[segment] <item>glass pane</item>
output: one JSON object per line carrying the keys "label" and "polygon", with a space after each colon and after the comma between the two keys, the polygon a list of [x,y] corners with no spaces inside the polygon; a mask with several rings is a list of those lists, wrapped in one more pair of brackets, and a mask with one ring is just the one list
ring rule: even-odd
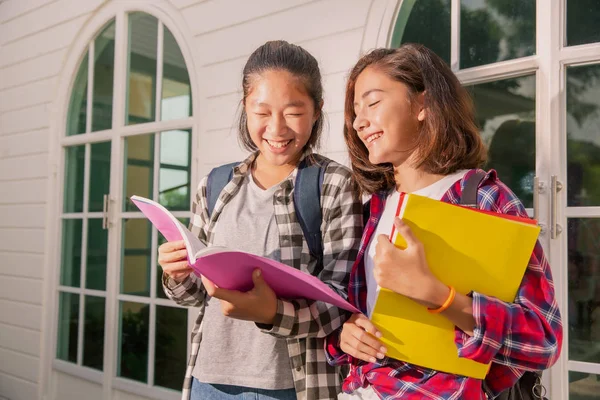
{"label": "glass pane", "polygon": [[392,47],[398,47],[403,43],[419,43],[424,45],[429,48],[448,63],[450,63],[451,35],[451,0],[404,0],[402,4],[394,30],[391,42]]}
{"label": "glass pane", "polygon": [[125,140],[125,160],[126,168],[124,181],[125,191],[124,205],[123,206],[125,211],[140,211],[130,200],[131,195],[137,195],[152,199],[153,187],[154,149],[154,134],[150,135],[143,135],[130,137]]}
{"label": "glass pane", "polygon": [[535,0],[461,0],[460,37],[460,68],[467,68],[507,60],[534,55],[536,50],[535,36],[536,7]]}
{"label": "glass pane", "polygon": [[[162,278],[163,272],[161,267],[157,262],[156,269],[156,297],[161,298],[167,299],[168,298],[164,292],[162,285]],[[162,235],[163,234],[158,233],[158,247],[167,241],[166,240]],[[184,226],[188,226],[190,219],[188,218],[177,218]]]}
{"label": "glass pane", "polygon": [[72,89],[67,120],[67,136],[79,134],[86,132],[86,120],[88,76],[88,55],[87,52],[81,63],[74,82]]}
{"label": "glass pane", "polygon": [[78,334],[79,312],[79,294],[59,292],[59,310],[57,348],[57,358],[63,360],[73,362],[77,362],[77,346]]}
{"label": "glass pane", "polygon": [[144,219],[131,219],[123,221],[123,248],[121,286],[121,293],[135,295],[146,296],[150,296],[150,286],[151,240],[151,226],[148,220]]}
{"label": "glass pane", "polygon": [[159,186],[159,202],[170,210],[188,210],[190,209],[191,149],[191,132],[178,130],[176,131],[170,131],[161,133],[160,146],[160,163]]}
{"label": "glass pane", "polygon": [[103,350],[105,322],[105,300],[103,297],[85,296],[84,311],[83,365],[99,370],[103,370]]}
{"label": "glass pane", "polygon": [[580,67],[568,67],[567,72],[567,175],[567,200],[568,206],[600,206],[600,156],[600,64]]}
{"label": "glass pane", "polygon": [[180,308],[156,306],[156,328],[155,351],[155,385],[161,386],[177,390],[181,390],[181,376],[185,374],[187,355],[187,310]]}
{"label": "glass pane", "polygon": [[600,375],[590,374],[588,373],[569,371],[569,400],[600,400]]}
{"label": "glass pane", "polygon": [[63,209],[65,213],[82,212],[83,210],[84,167],[85,159],[85,145],[65,148],[65,178],[64,201]]}
{"label": "glass pane", "polygon": [[578,218],[568,220],[568,290],[569,356],[570,360],[581,361],[593,363],[600,363],[600,329],[595,321],[600,310],[600,247],[598,243],[598,237],[600,237],[600,218]]}
{"label": "glass pane", "polygon": [[81,267],[82,233],[82,219],[69,219],[63,220],[62,241],[61,280],[60,278],[61,285],[65,286],[80,287]]}
{"label": "glass pane", "polygon": [[103,142],[91,144],[91,154],[90,177],[89,188],[90,186],[89,201],[89,211],[94,212],[103,212],[103,196],[109,193],[110,183],[111,142]]}
{"label": "glass pane", "polygon": [[131,302],[120,302],[120,344],[118,376],[132,379],[143,382],[147,382],[148,344],[149,318],[149,305]]}
{"label": "glass pane", "polygon": [[489,149],[489,158],[485,168],[497,170],[499,178],[519,197],[526,207],[533,207],[533,179],[535,175],[535,75],[527,76],[480,84],[467,87],[471,92],[475,106],[477,122],[480,128],[482,137]]}
{"label": "glass pane", "polygon": [[93,102],[92,131],[98,131],[112,128],[112,113],[113,91],[115,37],[115,23],[113,20],[100,34],[95,40]]}
{"label": "glass pane", "polygon": [[568,46],[600,42],[600,29],[598,29],[598,21],[600,21],[600,3],[596,0],[566,0],[567,47]]}
{"label": "glass pane", "polygon": [[102,228],[102,219],[88,219],[88,226],[87,251],[86,278],[86,288],[91,289],[104,291],[106,288],[107,251],[108,243],[108,230]]}
{"label": "glass pane", "polygon": [[192,104],[191,99],[191,88],[188,73],[184,59],[179,47],[171,32],[164,26],[163,78],[162,87],[161,114],[161,120],[165,121],[168,120],[185,118],[190,116]]}
{"label": "glass pane", "polygon": [[126,125],[155,121],[156,77],[158,25],[158,21],[155,17],[142,13],[131,13],[129,17],[129,35],[130,41],[129,45],[128,74],[127,102]]}

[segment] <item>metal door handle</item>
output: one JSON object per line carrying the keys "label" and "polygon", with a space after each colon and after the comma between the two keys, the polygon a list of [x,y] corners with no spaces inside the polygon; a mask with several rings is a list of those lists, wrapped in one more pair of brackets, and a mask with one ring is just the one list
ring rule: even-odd
{"label": "metal door handle", "polygon": [[550,220],[551,225],[550,227],[551,239],[556,239],[558,235],[562,232],[562,227],[558,224],[557,219],[557,202],[558,192],[562,190],[563,186],[561,182],[558,180],[556,175],[552,175],[551,178],[551,222]]}
{"label": "metal door handle", "polygon": [[103,197],[103,204],[102,225],[102,229],[107,230],[105,229],[108,229],[109,222],[108,224],[109,212],[109,194],[104,194]]}
{"label": "metal door handle", "polygon": [[545,183],[540,180],[538,176],[535,176],[533,183],[533,218],[541,229],[541,234],[545,234],[545,224],[540,223],[539,218],[539,204],[540,194],[543,194],[545,190]]}

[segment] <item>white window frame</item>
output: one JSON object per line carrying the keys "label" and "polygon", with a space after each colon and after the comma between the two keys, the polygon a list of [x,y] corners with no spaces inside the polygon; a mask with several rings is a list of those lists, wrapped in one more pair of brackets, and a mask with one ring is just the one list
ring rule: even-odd
{"label": "white window frame", "polygon": [[[548,228],[550,217],[550,197],[548,187],[552,175],[556,175],[561,182],[566,182],[566,67],[600,63],[600,43],[566,47],[566,0],[536,0],[536,55],[460,70],[459,65],[460,21],[460,0],[451,0],[451,68],[463,84],[475,84],[536,73],[536,174],[547,189],[539,195],[539,222]],[[579,371],[600,375],[600,364],[585,363],[568,360],[568,351],[567,262],[568,258],[566,236],[567,218],[578,217],[600,216],[600,207],[566,207],[566,189],[558,193],[557,219],[564,231],[553,240],[545,231],[539,238],[545,250],[553,272],[556,294],[565,327],[561,358],[544,376],[544,382],[549,391],[549,398],[567,399],[569,394],[568,371]],[[389,46],[402,2],[411,0],[373,0],[366,27],[361,48],[363,54],[373,48]]]}
{"label": "white window frame", "polygon": [[[48,191],[47,231],[45,252],[43,337],[40,366],[39,399],[45,398],[51,392],[53,371],[60,371],[102,385],[103,400],[111,399],[115,389],[155,399],[179,399],[180,392],[123,378],[117,377],[119,300],[127,300],[154,305],[177,307],[171,300],[156,298],[156,271],[151,271],[151,297],[120,295],[120,246],[122,231],[120,221],[126,217],[141,214],[122,211],[124,138],[144,134],[155,134],[155,141],[160,141],[158,133],[180,129],[190,129],[192,134],[191,181],[191,197],[194,193],[198,172],[199,125],[197,121],[202,105],[199,93],[200,84],[195,61],[199,57],[190,48],[192,35],[180,13],[169,2],[162,0],[120,0],[104,4],[86,24],[71,46],[59,79],[58,93],[51,111],[50,169],[48,179],[48,188],[61,188]],[[60,286],[61,235],[55,234],[60,231],[63,218],[64,158],[64,146],[86,145],[86,173],[84,178],[85,202],[88,196],[89,178],[89,148],[92,143],[111,141],[111,181],[110,186],[111,206],[107,262],[106,293],[87,289]],[[87,132],[91,132],[91,120],[93,84],[93,52],[94,40],[104,26],[115,19],[115,52],[112,129],[66,137],[66,127],[70,99],[75,77],[85,53],[90,51],[88,74]],[[100,371],[56,359],[59,291],[105,296],[106,305],[104,351],[104,370]],[[156,17],[159,22],[159,39],[157,55],[157,122],[126,126],[125,122],[128,49],[124,38],[128,37],[127,13],[142,12]],[[162,79],[162,26],[167,27],[174,36],[185,61],[190,81],[192,102],[192,117],[178,120],[160,121],[160,99]],[[149,363],[154,350],[155,328],[155,307],[151,307],[149,326]],[[80,303],[78,346],[82,346],[83,317]],[[150,362],[148,382],[152,382],[154,365]],[[78,213],[78,217],[98,216],[102,213]],[[188,211],[174,212],[177,217],[190,217]],[[187,332],[191,330],[193,319],[189,312]],[[157,235],[154,229],[151,244],[156,245]],[[160,161],[155,153],[155,170]],[[85,278],[85,270],[81,269],[83,283]],[[156,262],[156,255],[152,256],[152,264]],[[155,151],[159,152],[160,146],[156,146]]]}

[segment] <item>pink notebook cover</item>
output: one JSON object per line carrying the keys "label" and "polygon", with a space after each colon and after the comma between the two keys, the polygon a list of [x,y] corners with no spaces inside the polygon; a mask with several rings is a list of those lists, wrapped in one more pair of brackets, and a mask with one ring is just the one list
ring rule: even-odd
{"label": "pink notebook cover", "polygon": [[[328,286],[317,278],[311,275],[271,259],[233,250],[225,249],[218,252],[213,248],[209,248],[207,255],[200,256],[191,267],[197,275],[203,275],[221,288],[244,291],[250,290],[253,286],[251,275],[254,269],[260,268],[266,282],[274,290],[278,297],[290,299],[301,298],[323,301],[355,313],[360,312]],[[179,224],[165,208],[150,200],[136,196],[131,199],[141,211],[168,241],[175,241],[184,239],[176,224]],[[185,236],[191,236],[190,232],[182,226]]]}

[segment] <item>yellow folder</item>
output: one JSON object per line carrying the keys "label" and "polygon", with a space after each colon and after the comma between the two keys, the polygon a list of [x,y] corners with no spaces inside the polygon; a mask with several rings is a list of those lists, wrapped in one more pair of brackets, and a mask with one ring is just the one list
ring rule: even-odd
{"label": "yellow folder", "polygon": [[[397,213],[410,227],[415,235],[423,244],[430,269],[444,283],[455,287],[457,292],[464,294],[474,291],[495,297],[507,302],[514,301],[537,239],[540,229],[533,220],[480,211],[454,205],[412,194],[401,194]],[[442,315],[429,313],[425,307],[401,295],[381,288],[371,318],[383,335],[382,340],[388,349],[387,355],[396,359],[439,371],[483,379],[489,370],[489,365],[458,357],[453,324]],[[407,244],[401,236],[392,232],[393,244],[404,249]]]}

